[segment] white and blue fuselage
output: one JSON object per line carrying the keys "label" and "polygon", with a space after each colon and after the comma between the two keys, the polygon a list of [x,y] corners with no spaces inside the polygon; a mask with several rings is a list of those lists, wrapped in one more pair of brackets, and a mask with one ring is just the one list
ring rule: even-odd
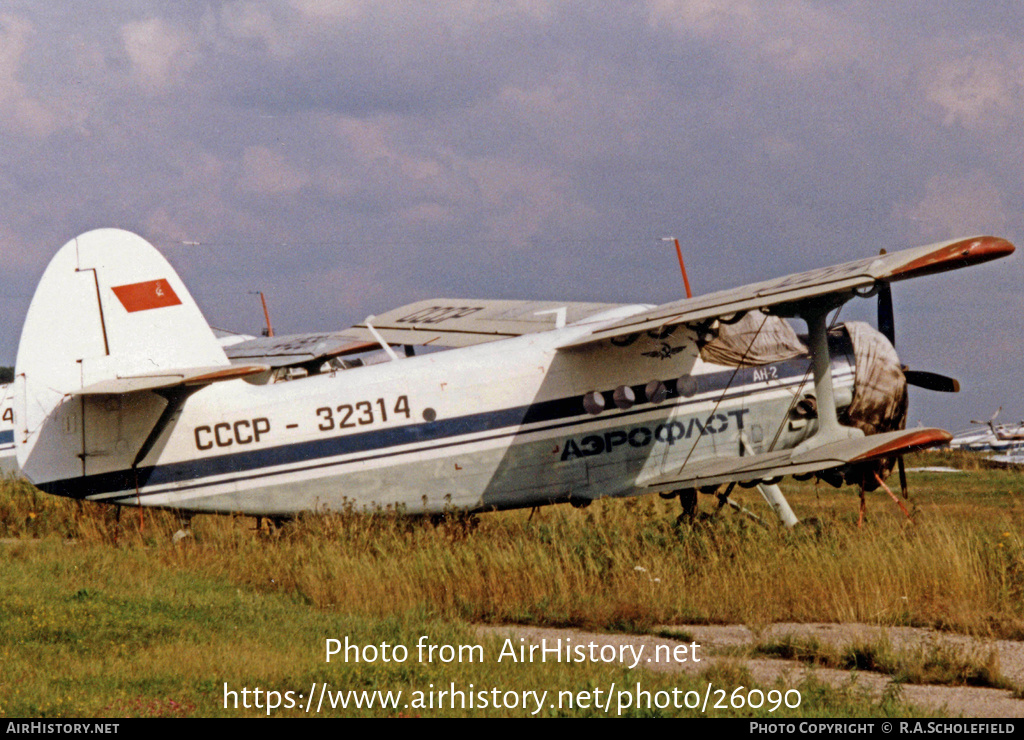
{"label": "white and blue fuselage", "polygon": [[[82,445],[82,473],[39,484],[47,492],[95,500],[149,505],[201,512],[234,512],[287,516],[303,511],[390,508],[412,514],[527,507],[561,501],[584,503],[600,497],[640,494],[637,482],[712,457],[752,454],[795,446],[813,432],[814,421],[794,421],[789,413],[796,397],[812,390],[807,356],[756,367],[727,367],[703,362],[688,331],[679,329],[680,339],[641,337],[624,347],[608,343],[560,351],[575,331],[583,337],[603,317],[594,317],[582,325],[275,384],[257,385],[239,380],[206,386],[187,399],[177,419],[137,467],[130,466],[139,442],[130,438],[132,398],[76,397],[84,422],[80,439],[69,426],[68,443]],[[833,377],[838,397],[849,403],[855,370],[851,351],[838,343],[833,350]],[[584,409],[583,397],[589,391],[605,396],[605,410],[595,415]],[[667,395],[659,404],[645,398],[645,388],[655,379],[666,385]],[[626,385],[636,400],[628,409],[614,405],[614,388]],[[656,353],[666,342],[677,351]]]}

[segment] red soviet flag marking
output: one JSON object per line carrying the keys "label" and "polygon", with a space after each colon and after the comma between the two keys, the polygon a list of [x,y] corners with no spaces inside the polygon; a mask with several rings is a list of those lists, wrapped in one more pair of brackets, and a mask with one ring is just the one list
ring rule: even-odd
{"label": "red soviet flag marking", "polygon": [[128,313],[182,304],[180,300],[166,279],[159,279],[150,281],[113,287],[112,289]]}

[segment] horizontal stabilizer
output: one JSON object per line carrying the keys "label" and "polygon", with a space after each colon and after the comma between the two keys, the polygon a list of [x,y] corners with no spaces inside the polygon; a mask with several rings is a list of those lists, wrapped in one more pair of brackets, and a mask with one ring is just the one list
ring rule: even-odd
{"label": "horizontal stabilizer", "polygon": [[826,444],[796,455],[792,449],[750,456],[716,458],[686,465],[679,471],[637,481],[641,487],[660,490],[694,488],[725,483],[767,480],[781,476],[806,474],[887,457],[946,444],[952,439],[952,435],[940,429],[923,428],[883,433]]}
{"label": "horizontal stabilizer", "polygon": [[271,369],[266,365],[231,365],[226,367],[218,365],[204,367],[169,370],[119,377],[96,382],[72,393],[72,395],[104,395],[128,393],[146,390],[154,390],[182,386],[193,387],[207,385],[216,382],[238,379],[265,372]]}

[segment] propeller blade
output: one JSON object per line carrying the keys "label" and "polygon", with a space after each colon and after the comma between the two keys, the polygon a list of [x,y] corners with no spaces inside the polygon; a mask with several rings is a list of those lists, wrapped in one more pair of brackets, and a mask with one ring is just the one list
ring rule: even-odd
{"label": "propeller blade", "polygon": [[895,348],[895,326],[891,287],[888,282],[882,282],[879,287],[877,299],[877,306],[878,310],[877,321],[878,331],[884,335]]}
{"label": "propeller blade", "polygon": [[935,373],[930,372],[905,369],[904,374],[908,384],[934,391],[954,393],[960,390],[960,383],[955,379]]}

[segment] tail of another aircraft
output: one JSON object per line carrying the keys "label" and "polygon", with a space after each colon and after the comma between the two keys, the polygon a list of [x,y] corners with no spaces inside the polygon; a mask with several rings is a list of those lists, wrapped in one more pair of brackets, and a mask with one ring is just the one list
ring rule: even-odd
{"label": "tail of another aircraft", "polygon": [[53,257],[36,290],[23,327],[16,364],[15,392],[15,441],[18,463],[26,477],[37,483],[82,476],[130,466],[172,400],[148,391],[172,387],[225,369],[230,363],[184,284],[163,256],[141,237],[115,228],[91,231],[70,241]]}

